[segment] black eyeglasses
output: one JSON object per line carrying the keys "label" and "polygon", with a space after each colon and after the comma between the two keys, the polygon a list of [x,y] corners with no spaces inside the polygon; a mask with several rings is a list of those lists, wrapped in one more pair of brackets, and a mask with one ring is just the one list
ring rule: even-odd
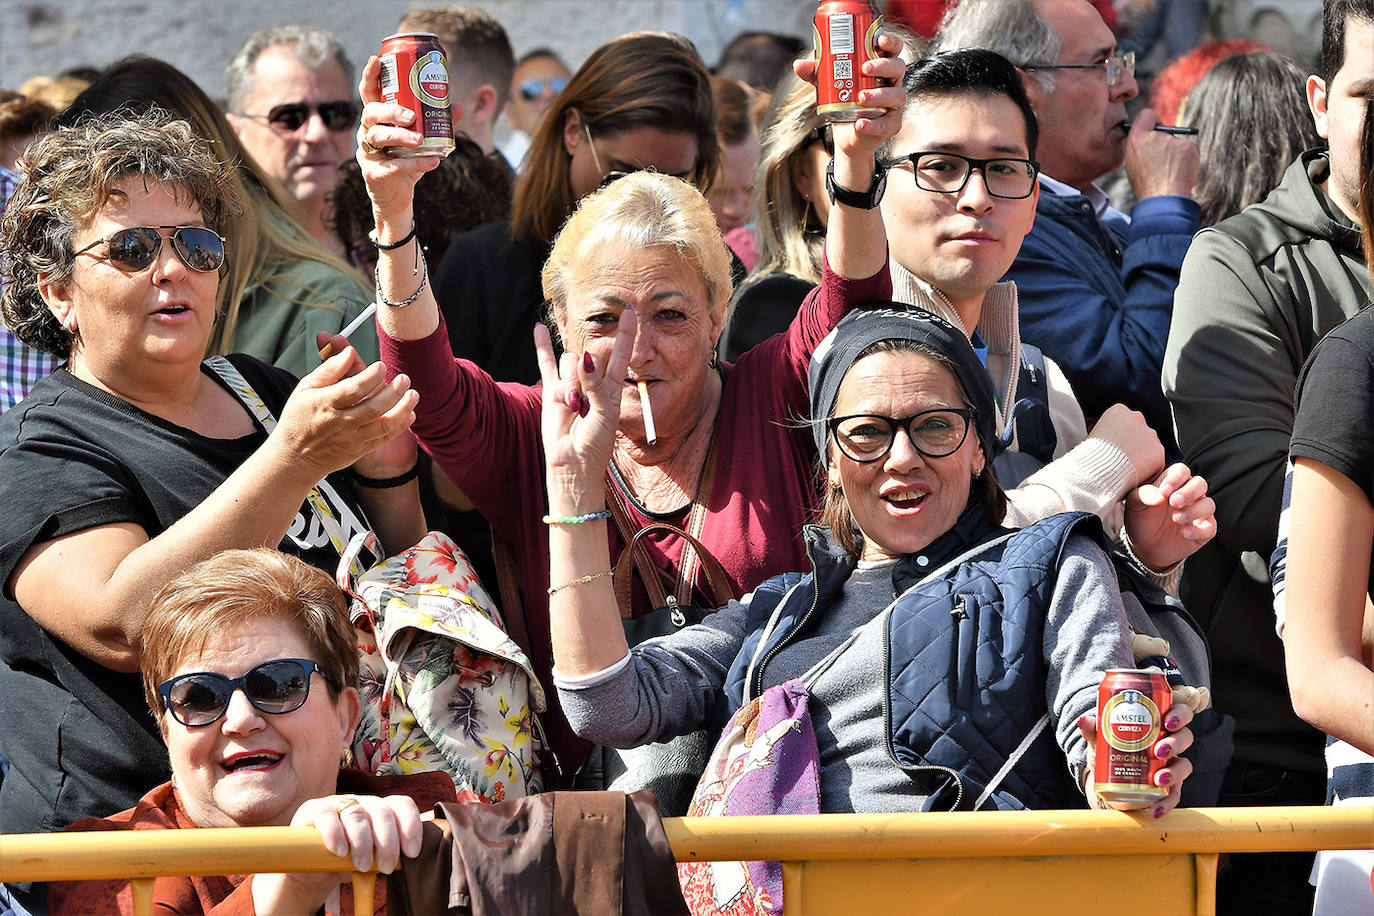
{"label": "black eyeglasses", "polygon": [[[137,272],[146,268],[158,258],[163,238],[171,237],[173,250],[186,267],[199,272],[213,272],[221,268],[226,262],[224,239],[208,228],[191,226],[127,227],[74,252],[74,256],[86,253],[100,244],[110,243],[104,259],[113,266],[125,272]],[[159,230],[171,229],[170,236],[164,236]]]}
{"label": "black eyeglasses", "polygon": [[291,712],[301,707],[308,698],[312,673],[317,673],[329,683],[338,686],[323,667],[310,659],[283,658],[262,662],[240,677],[230,678],[214,672],[198,672],[179,675],[160,684],[158,691],[165,707],[179,723],[190,728],[211,724],[223,716],[235,691],[241,689],[251,705],[264,714],[277,715]]}
{"label": "black eyeglasses", "polygon": [[310,118],[312,111],[317,111],[325,127],[332,132],[340,132],[350,130],[356,125],[359,114],[358,106],[350,100],[325,101],[314,106],[308,103],[288,103],[275,106],[265,115],[238,113],[243,117],[264,121],[273,127],[286,132],[297,132]]}
{"label": "black eyeglasses", "polygon": [[1072,65],[1068,64],[1036,64],[1026,65],[1020,68],[1027,71],[1041,70],[1082,69],[1095,69],[1101,72],[1108,87],[1115,87],[1125,75],[1134,75],[1136,59],[1135,51],[1114,54],[1097,63]]}
{"label": "black eyeglasses", "polygon": [[832,418],[826,423],[841,452],[850,459],[860,463],[874,462],[888,454],[895,439],[897,429],[904,427],[912,444],[920,454],[928,458],[941,458],[952,454],[960,448],[967,436],[971,419],[977,414],[973,408],[931,408],[902,419],[870,414],[850,415]]}
{"label": "black eyeglasses", "polygon": [[531,79],[523,80],[517,85],[517,90],[522,99],[527,102],[535,101],[542,96],[546,88],[555,96],[562,92],[569,82],[569,77],[563,76],[556,76],[545,79]]}
{"label": "black eyeglasses", "polygon": [[1032,194],[1039,169],[1039,164],[1029,159],[1008,157],[981,159],[948,152],[915,152],[885,160],[881,163],[884,168],[889,169],[905,164],[910,164],[918,188],[931,192],[951,194],[963,191],[974,169],[981,172],[989,194],[995,197],[1007,199],[1024,199]]}
{"label": "black eyeglasses", "polygon": [[[621,179],[637,171],[654,170],[651,168],[627,169],[604,169],[599,158],[591,130],[584,118],[582,124],[583,130],[594,165],[598,173],[602,175],[596,190],[601,190]],[[692,174],[683,174],[665,173],[688,182],[692,181]]]}
{"label": "black eyeglasses", "polygon": [[821,143],[826,153],[833,158],[834,154],[833,133],[831,124],[825,123],[818,126],[808,134],[809,139],[807,145],[814,143]]}

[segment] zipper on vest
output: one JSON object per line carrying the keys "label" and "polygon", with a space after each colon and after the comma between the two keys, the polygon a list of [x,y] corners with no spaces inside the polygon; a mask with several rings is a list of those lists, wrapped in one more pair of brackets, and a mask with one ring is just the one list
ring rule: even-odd
{"label": "zipper on vest", "polygon": [[[817,571],[817,566],[812,553],[812,543],[808,540],[805,545],[808,560],[812,568],[813,590],[811,606],[807,611],[789,636],[799,633],[819,605],[819,577]],[[761,692],[761,686],[764,668],[774,655],[787,643],[787,638],[780,641],[764,655],[755,668],[753,682],[749,686],[749,698],[757,697]],[[784,603],[788,596],[784,594]],[[783,606],[780,601],[779,609]]]}

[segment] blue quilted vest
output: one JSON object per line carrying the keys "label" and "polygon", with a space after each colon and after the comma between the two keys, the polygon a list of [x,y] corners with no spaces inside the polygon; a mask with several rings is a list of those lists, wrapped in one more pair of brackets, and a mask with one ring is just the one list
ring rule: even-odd
{"label": "blue quilted vest", "polygon": [[[889,614],[885,639],[886,696],[884,702],[889,756],[911,776],[927,799],[925,810],[967,810],[1046,711],[1045,690],[1046,672],[1041,650],[1045,611],[1053,592],[1062,551],[1071,534],[1082,534],[1102,545],[1101,525],[1091,513],[1060,514],[1013,533],[990,526],[978,512],[966,512],[957,525],[922,555],[905,558],[894,571],[894,586],[900,597]],[[809,621],[837,595],[854,567],[854,558],[841,551],[821,528],[807,530],[807,548],[814,570],[808,575],[789,574],[768,580],[750,598],[748,638],[726,677],[723,702],[716,704],[716,716],[728,716],[740,703],[759,694],[765,666],[776,650],[805,630]],[[1083,807],[1083,797],[1074,783],[1051,726],[1041,732],[983,806],[1003,809]],[[921,581],[939,566],[990,540],[997,542],[928,582]]]}

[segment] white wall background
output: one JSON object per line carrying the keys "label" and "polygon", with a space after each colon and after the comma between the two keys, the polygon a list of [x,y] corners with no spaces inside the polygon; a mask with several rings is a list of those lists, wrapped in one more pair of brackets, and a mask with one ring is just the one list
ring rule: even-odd
{"label": "white wall background", "polygon": [[[192,76],[212,98],[223,98],[223,69],[248,34],[266,27],[295,23],[317,25],[333,31],[344,43],[356,65],[360,65],[411,6],[438,5],[438,0],[97,0],[0,0],[0,88],[13,89],[32,75],[51,75],[77,65],[104,66],[126,54],[140,52],[163,58]],[[540,45],[552,45],[574,69],[595,47],[611,37],[634,29],[659,28],[684,34],[695,42],[708,66],[715,63],[724,44],[740,30],[763,29],[793,34],[809,43],[812,0],[479,0],[508,30],[516,55]]]}

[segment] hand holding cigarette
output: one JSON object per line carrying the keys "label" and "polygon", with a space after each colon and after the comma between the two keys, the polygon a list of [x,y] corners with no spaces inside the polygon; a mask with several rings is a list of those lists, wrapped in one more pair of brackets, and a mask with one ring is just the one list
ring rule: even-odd
{"label": "hand holding cigarette", "polygon": [[[342,329],[337,336],[347,339],[374,315],[377,306],[375,301],[370,304]],[[322,342],[317,338],[317,344],[321,360],[325,360],[334,354],[335,350],[332,340]]]}

